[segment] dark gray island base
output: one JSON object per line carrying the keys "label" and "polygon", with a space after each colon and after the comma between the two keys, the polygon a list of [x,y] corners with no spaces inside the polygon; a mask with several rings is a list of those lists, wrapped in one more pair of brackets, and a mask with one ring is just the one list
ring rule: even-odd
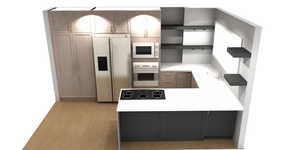
{"label": "dark gray island base", "polygon": [[168,112],[162,111],[160,112],[156,111],[154,112],[119,112],[119,131],[120,141],[177,141],[198,140],[202,140],[206,138],[232,138],[234,133],[237,111],[166,111]]}

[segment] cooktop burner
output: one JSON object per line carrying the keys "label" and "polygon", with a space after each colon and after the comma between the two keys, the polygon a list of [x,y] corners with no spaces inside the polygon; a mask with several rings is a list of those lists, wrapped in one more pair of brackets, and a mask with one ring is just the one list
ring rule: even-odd
{"label": "cooktop burner", "polygon": [[154,90],[148,89],[150,90],[143,89],[145,90],[122,90],[121,97],[120,99],[123,100],[165,100],[165,95],[164,90]]}

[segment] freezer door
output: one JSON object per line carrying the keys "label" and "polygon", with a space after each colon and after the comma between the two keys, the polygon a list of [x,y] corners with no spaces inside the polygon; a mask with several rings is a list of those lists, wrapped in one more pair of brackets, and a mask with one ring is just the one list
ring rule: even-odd
{"label": "freezer door", "polygon": [[111,36],[110,41],[112,64],[112,71],[113,97],[113,101],[118,101],[119,97],[120,89],[123,88],[130,88],[132,84],[131,80],[132,76],[131,67],[131,55],[130,38],[128,37],[112,37]]}
{"label": "freezer door", "polygon": [[110,42],[108,37],[101,37],[94,35],[93,38],[94,61],[95,69],[96,82],[97,90],[97,101],[100,102],[111,102],[112,100],[112,87],[111,72],[111,68],[110,61],[111,63],[110,54],[110,46],[109,42]]}

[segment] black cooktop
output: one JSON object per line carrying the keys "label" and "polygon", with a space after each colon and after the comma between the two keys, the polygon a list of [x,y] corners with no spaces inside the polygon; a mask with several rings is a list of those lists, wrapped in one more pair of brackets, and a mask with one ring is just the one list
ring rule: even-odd
{"label": "black cooktop", "polygon": [[121,97],[120,99],[123,100],[165,100],[165,95],[164,90],[156,90],[148,89],[145,89],[141,90],[122,90]]}

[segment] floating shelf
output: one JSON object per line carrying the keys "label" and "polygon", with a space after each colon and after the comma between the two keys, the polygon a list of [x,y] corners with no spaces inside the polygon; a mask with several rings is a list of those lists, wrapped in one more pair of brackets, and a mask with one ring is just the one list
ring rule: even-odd
{"label": "floating shelf", "polygon": [[246,49],[242,47],[229,47],[228,46],[227,51],[231,56],[232,54],[232,57],[237,58],[249,58],[251,57],[251,53]]}
{"label": "floating shelf", "polygon": [[161,48],[164,49],[211,49],[214,47],[211,45],[190,45],[174,44],[161,44]]}
{"label": "floating shelf", "polygon": [[168,43],[168,45],[166,42],[165,44],[161,44],[161,48],[164,49],[181,49],[182,48],[182,44],[177,44],[173,43],[175,44]]}
{"label": "floating shelf", "polygon": [[230,86],[245,86],[247,85],[247,81],[239,74],[224,74],[224,77],[226,81],[227,81]]}
{"label": "floating shelf", "polygon": [[170,30],[183,30],[190,29],[197,30],[195,29],[206,30],[213,30],[215,27],[213,25],[209,25],[195,26],[190,26],[178,25],[175,24],[171,25],[161,25],[161,29]]}

